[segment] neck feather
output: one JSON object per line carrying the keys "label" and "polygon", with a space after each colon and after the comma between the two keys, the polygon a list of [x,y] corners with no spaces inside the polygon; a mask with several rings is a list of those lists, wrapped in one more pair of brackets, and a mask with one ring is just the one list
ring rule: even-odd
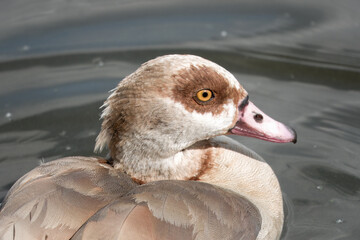
{"label": "neck feather", "polygon": [[271,167],[259,156],[254,152],[227,137],[222,136],[211,140],[213,145],[217,145],[216,149],[218,157],[216,158],[216,162],[210,170],[200,178],[200,180],[209,183],[231,190],[246,198],[258,208],[262,218],[262,227],[256,240],[265,239],[279,239],[282,230],[283,222],[283,203],[281,190],[277,179]]}
{"label": "neck feather", "polygon": [[200,141],[183,150],[173,151],[166,151],[154,149],[150,152],[142,150],[144,146],[137,146],[134,144],[129,143],[121,146],[121,149],[117,147],[116,151],[112,151],[112,157],[114,160],[114,167],[125,172],[135,179],[143,183],[161,180],[197,180],[199,175],[200,175],[211,165],[214,152],[209,141]]}

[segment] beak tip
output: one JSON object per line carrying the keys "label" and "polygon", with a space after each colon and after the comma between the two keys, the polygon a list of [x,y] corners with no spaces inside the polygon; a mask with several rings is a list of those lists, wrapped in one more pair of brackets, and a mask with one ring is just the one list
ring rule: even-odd
{"label": "beak tip", "polygon": [[291,142],[293,142],[295,145],[297,142],[297,133],[292,127],[288,127],[287,125],[288,130],[293,133],[293,137],[294,136]]}

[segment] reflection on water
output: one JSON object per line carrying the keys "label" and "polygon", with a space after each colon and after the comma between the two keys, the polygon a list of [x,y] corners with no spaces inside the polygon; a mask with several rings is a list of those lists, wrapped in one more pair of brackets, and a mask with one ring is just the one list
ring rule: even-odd
{"label": "reflection on water", "polygon": [[343,106],[335,106],[334,108],[328,109],[319,116],[314,116],[310,119],[308,123],[303,123],[321,132],[325,132],[330,135],[339,139],[345,139],[355,144],[360,144],[360,137],[357,133],[359,127],[360,119],[360,105],[351,105],[350,104]]}
{"label": "reflection on water", "polygon": [[[80,152],[87,155],[93,155],[92,148],[88,146],[94,145],[95,140],[99,127],[99,114],[98,110],[103,102],[96,102],[76,107],[70,107],[61,109],[51,110],[34,116],[30,116],[19,120],[15,120],[0,126],[0,132],[6,134],[6,139],[0,139],[0,144],[8,142],[17,142],[26,143],[31,142],[32,146],[35,150],[37,155],[48,161],[48,157],[66,155],[78,155]],[[48,142],[52,142],[51,146],[45,146]],[[71,119],[77,119],[72,122]]]}
{"label": "reflection on water", "polygon": [[99,108],[111,89],[124,77],[136,69],[142,62],[160,55],[171,53],[190,53],[202,56],[216,62],[230,70],[249,92],[251,100],[268,114],[279,120],[288,123],[297,130],[300,139],[296,145],[281,145],[235,136],[234,138],[255,150],[268,160],[278,177],[284,193],[286,218],[282,239],[356,239],[360,234],[358,226],[358,211],[360,207],[360,161],[359,156],[360,130],[360,44],[360,16],[358,12],[359,2],[350,0],[329,4],[325,0],[313,1],[264,3],[224,1],[219,2],[201,1],[165,1],[161,0],[149,2],[122,1],[116,4],[107,5],[102,2],[82,0],[74,2],[63,1],[51,2],[38,0],[25,9],[16,6],[17,1],[13,1],[0,9],[0,77],[1,81],[0,96],[0,202],[14,181],[41,162],[72,155],[93,155],[94,140],[100,127]]}
{"label": "reflection on water", "polygon": [[[14,32],[3,38],[2,43],[4,47],[0,49],[0,55],[15,56],[26,56],[30,54],[41,54],[62,51],[82,50],[110,48],[116,46],[124,46],[128,48],[133,46],[162,45],[172,43],[180,43],[187,41],[221,40],[226,37],[238,37],[247,38],[304,29],[309,27],[309,21],[320,23],[323,22],[324,14],[322,10],[312,7],[300,6],[296,8],[288,4],[262,4],[261,8],[251,3],[236,4],[229,2],[221,5],[207,4],[206,8],[201,4],[195,4],[190,8],[186,5],[178,4],[172,5],[164,4],[160,6],[156,5],[151,11],[140,4],[134,9],[126,5],[115,12],[109,11],[100,15],[83,16],[82,18],[71,21],[58,22],[54,24],[40,24],[33,27],[34,34],[27,31]],[[53,17],[49,16],[43,16],[44,19]],[[66,14],[72,14],[71,10]]]}
{"label": "reflection on water", "polygon": [[360,196],[360,178],[340,170],[321,165],[309,165],[302,169],[303,174],[304,174],[312,179],[317,180],[325,185],[325,187],[328,187],[338,191],[341,194],[356,196]]}

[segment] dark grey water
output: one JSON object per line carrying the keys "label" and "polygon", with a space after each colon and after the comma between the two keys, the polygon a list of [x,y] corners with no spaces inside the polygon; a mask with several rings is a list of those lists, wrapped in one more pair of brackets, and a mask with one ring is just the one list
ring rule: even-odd
{"label": "dark grey water", "polygon": [[359,239],[360,189],[360,18],[358,12],[360,2],[356,0],[336,1],[252,1],[112,1],[93,1],[89,0],[71,1],[33,1],[27,4],[17,0],[1,2],[0,18],[0,202],[14,181],[41,162],[72,155],[93,155],[94,140],[100,127],[99,108],[111,89],[125,76],[133,71],[143,62],[156,56],[171,53],[189,53],[199,55],[214,61],[231,71],[246,88],[253,102],[270,115],[294,127],[299,135],[299,144],[275,144],[254,139],[236,138],[261,154],[271,164],[279,179],[286,202],[286,220],[283,239]]}

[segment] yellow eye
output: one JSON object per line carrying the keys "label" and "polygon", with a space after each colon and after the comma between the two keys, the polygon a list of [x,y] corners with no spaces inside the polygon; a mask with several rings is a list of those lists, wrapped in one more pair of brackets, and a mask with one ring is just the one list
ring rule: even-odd
{"label": "yellow eye", "polygon": [[203,90],[198,91],[196,95],[196,100],[201,103],[204,103],[209,101],[214,98],[214,94],[211,90],[207,89],[203,89]]}

